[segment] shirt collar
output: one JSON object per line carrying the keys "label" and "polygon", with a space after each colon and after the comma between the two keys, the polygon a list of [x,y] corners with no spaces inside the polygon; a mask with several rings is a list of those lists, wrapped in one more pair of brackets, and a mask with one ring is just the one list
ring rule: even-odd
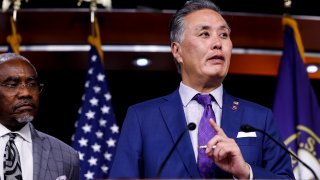
{"label": "shirt collar", "polygon": [[[196,94],[201,93],[194,89],[186,85],[182,82],[181,81],[179,88],[179,94],[180,94],[183,105],[183,106],[187,106],[188,104]],[[221,108],[222,108],[223,87],[222,83],[220,86],[209,93],[210,94],[214,97],[216,101],[218,106]]]}
{"label": "shirt collar", "polygon": [[[31,135],[30,126],[28,122],[25,126],[18,131],[13,131],[16,133],[26,141],[31,143],[32,142]],[[11,132],[11,131],[4,126],[0,123],[0,137],[2,137],[7,134]]]}

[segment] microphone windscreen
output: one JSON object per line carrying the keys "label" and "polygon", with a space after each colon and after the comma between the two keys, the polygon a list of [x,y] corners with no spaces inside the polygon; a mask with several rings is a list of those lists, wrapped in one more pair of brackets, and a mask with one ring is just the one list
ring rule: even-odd
{"label": "microphone windscreen", "polygon": [[250,132],[255,131],[255,128],[248,124],[243,124],[245,125],[241,125],[240,130],[244,132]]}
{"label": "microphone windscreen", "polygon": [[188,128],[191,132],[192,131],[196,129],[196,124],[192,122],[188,124]]}

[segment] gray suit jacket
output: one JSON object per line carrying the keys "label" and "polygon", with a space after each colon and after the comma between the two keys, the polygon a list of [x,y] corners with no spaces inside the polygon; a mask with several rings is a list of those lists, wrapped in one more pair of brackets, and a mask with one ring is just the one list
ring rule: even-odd
{"label": "gray suit jacket", "polygon": [[33,180],[55,180],[59,177],[61,178],[59,179],[78,180],[79,178],[79,156],[77,152],[71,147],[58,139],[46,134],[36,130],[30,123],[30,127],[32,139],[33,147]]}

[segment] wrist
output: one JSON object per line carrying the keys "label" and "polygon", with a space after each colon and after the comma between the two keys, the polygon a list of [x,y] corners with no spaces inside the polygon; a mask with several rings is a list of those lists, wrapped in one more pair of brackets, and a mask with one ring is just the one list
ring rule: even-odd
{"label": "wrist", "polygon": [[249,164],[245,162],[243,166],[244,167],[240,169],[242,170],[236,175],[235,176],[236,179],[250,179],[251,175],[250,177],[251,168]]}

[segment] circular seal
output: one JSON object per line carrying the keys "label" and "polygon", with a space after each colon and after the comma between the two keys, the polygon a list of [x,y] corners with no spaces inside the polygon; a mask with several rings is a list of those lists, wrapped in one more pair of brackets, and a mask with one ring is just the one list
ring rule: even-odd
{"label": "circular seal", "polygon": [[[290,151],[296,155],[315,172],[318,177],[320,177],[320,139],[312,130],[307,127],[302,125],[298,125],[296,128],[296,133],[293,134],[286,139],[284,143],[288,148]],[[294,174],[296,179],[313,179],[315,178],[310,170],[302,164],[296,159],[292,157],[292,163]]]}

